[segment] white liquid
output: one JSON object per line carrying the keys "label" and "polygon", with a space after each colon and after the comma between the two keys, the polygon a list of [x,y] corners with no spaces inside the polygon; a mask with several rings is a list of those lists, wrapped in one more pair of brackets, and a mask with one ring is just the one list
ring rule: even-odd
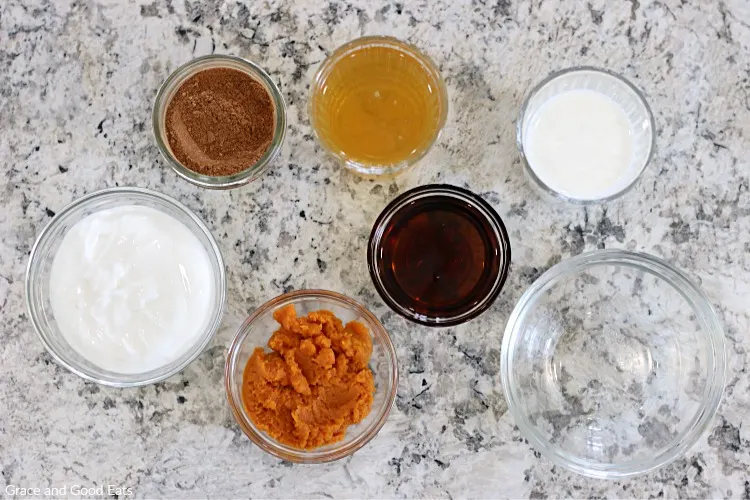
{"label": "white liquid", "polygon": [[633,157],[634,143],[630,122],[623,109],[609,97],[592,90],[570,90],[554,96],[542,105],[531,118],[526,130],[524,148],[530,166],[541,181],[552,189],[568,197],[578,199],[595,199],[612,195],[627,187],[632,177],[629,173]]}
{"label": "white liquid", "polygon": [[63,336],[75,351],[92,363],[104,369],[125,374],[143,373],[167,365],[187,352],[206,328],[214,307],[214,276],[208,254],[198,238],[180,221],[156,209],[132,205],[102,210],[88,216],[74,225],[65,236],[53,260],[50,281],[50,299],[53,315]]}

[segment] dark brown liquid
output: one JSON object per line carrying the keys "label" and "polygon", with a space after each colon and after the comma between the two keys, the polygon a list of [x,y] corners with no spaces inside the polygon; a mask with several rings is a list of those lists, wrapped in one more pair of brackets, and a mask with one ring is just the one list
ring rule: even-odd
{"label": "dark brown liquid", "polygon": [[495,231],[485,216],[475,207],[461,200],[448,196],[439,195],[416,200],[395,213],[383,233],[379,266],[383,284],[395,301],[418,314],[429,316],[453,316],[469,310],[491,293],[497,279],[503,259],[499,255],[500,246]]}

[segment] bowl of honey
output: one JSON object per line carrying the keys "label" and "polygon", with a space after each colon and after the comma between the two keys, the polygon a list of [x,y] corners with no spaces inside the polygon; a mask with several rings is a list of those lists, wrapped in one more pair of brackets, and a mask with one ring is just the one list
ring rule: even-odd
{"label": "bowl of honey", "polygon": [[392,37],[372,36],[354,40],[338,48],[322,64],[314,78],[311,90],[310,113],[312,128],[323,147],[346,167],[358,174],[369,177],[386,177],[395,175],[411,167],[426,154],[439,137],[446,121],[448,106],[446,87],[437,67],[431,59],[415,47]]}

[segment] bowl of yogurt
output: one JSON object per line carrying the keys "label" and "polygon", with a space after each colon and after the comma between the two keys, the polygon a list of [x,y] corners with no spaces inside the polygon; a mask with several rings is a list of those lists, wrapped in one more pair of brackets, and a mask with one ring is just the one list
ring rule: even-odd
{"label": "bowl of yogurt", "polygon": [[58,363],[85,379],[114,387],[134,387],[158,382],[180,372],[200,354],[212,339],[221,322],[226,296],[226,276],[221,252],[206,225],[184,205],[166,195],[140,188],[124,187],[99,191],[78,199],[59,212],[41,233],[32,249],[26,275],[26,296],[30,319],[42,343]]}
{"label": "bowl of yogurt", "polygon": [[604,69],[589,67],[576,67],[553,73],[531,90],[522,107],[517,123],[517,144],[529,178],[546,193],[558,199],[578,204],[599,203],[615,199],[633,187],[650,161],[653,154],[655,139],[655,126],[652,112],[642,92],[624,77]]}

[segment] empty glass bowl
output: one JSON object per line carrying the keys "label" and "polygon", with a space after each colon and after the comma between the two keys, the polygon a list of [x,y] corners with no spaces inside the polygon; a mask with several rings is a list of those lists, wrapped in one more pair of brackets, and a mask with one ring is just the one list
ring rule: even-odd
{"label": "empty glass bowl", "polygon": [[[394,402],[398,385],[398,369],[395,349],[387,332],[373,314],[355,301],[338,293],[321,290],[302,290],[287,293],[269,301],[257,309],[241,326],[230,347],[225,368],[225,385],[228,399],[233,415],[244,433],[261,449],[284,460],[303,463],[322,463],[340,459],[354,453],[372,439],[383,426]],[[374,376],[375,393],[371,411],[363,421],[347,428],[344,440],[327,446],[309,450],[298,449],[280,443],[256,427],[246,412],[242,399],[243,373],[247,362],[256,347],[267,347],[267,342],[279,325],[273,318],[274,311],[290,304],[294,305],[298,316],[322,309],[331,311],[345,323],[356,320],[364,324],[371,332],[373,348],[370,363]]]}
{"label": "empty glass bowl", "polygon": [[662,260],[643,254],[614,250],[604,250],[580,255],[562,262],[545,272],[523,295],[511,315],[505,331],[501,360],[501,375],[509,408],[518,426],[530,443],[556,464],[590,477],[621,478],[653,470],[674,460],[692,446],[703,433],[718,408],[724,385],[725,360],[724,333],[704,293],[684,274]]}

